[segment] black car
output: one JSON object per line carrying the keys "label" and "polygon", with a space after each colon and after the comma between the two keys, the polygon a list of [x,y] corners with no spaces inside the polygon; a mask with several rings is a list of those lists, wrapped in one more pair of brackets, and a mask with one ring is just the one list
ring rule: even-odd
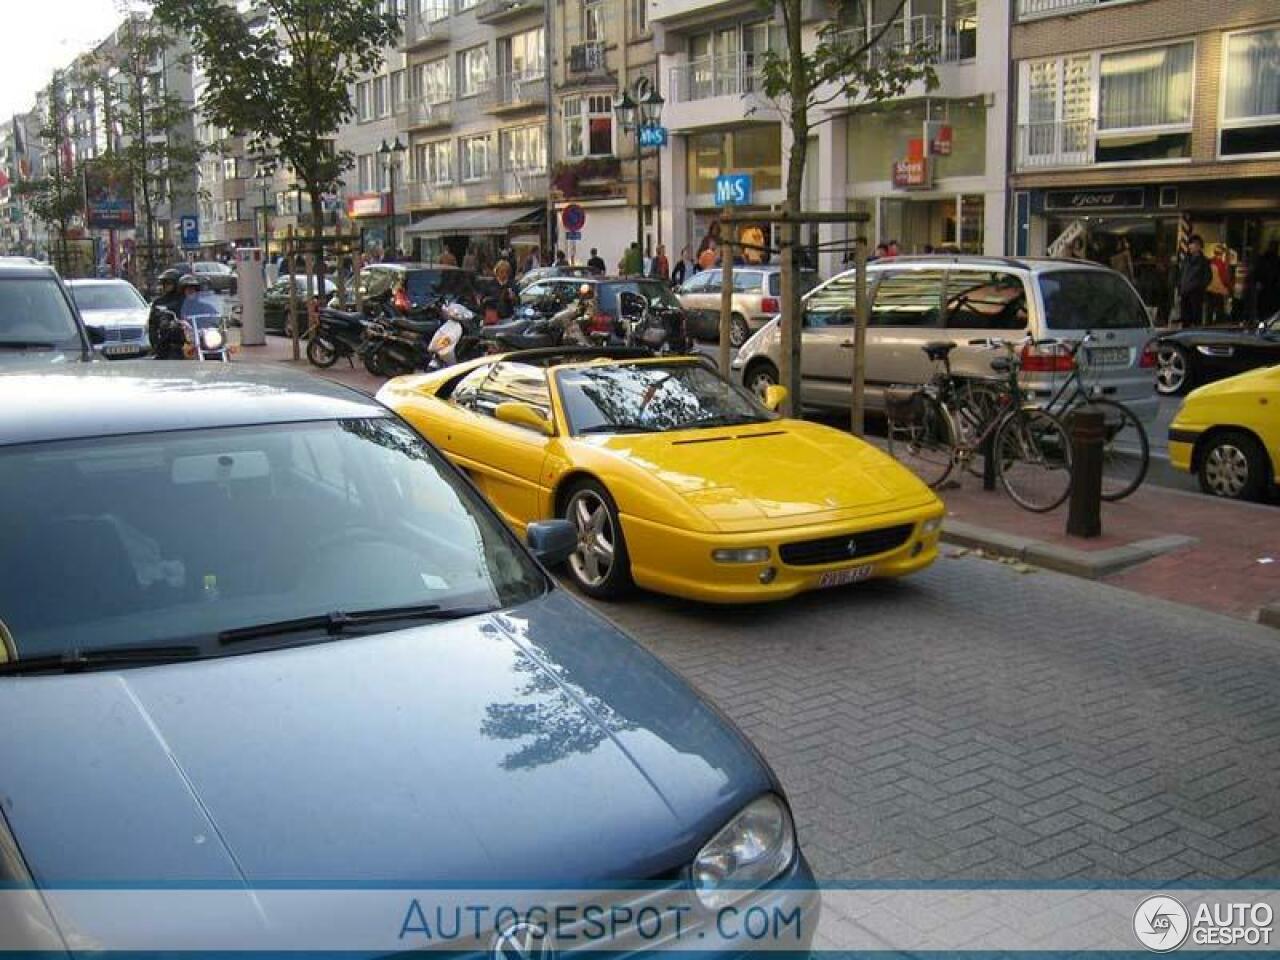
{"label": "black car", "polygon": [[[289,276],[285,275],[280,277],[263,292],[264,327],[267,332],[283,334],[288,333],[289,291]],[[301,318],[301,329],[306,329],[306,303],[309,278],[311,289],[315,289],[315,279],[300,275],[294,275],[293,279],[296,290],[297,305]],[[326,304],[336,295],[337,289],[335,282],[326,276],[324,280],[324,293],[322,297],[322,303]]]}
{"label": "black car", "polygon": [[1280,312],[1254,326],[1230,327],[1186,328],[1158,338],[1157,391],[1163,395],[1179,395],[1205,383],[1222,379],[1256,368],[1280,364]]}
{"label": "black car", "polygon": [[[647,278],[633,278],[559,276],[542,279],[523,289],[520,295],[521,303],[541,307],[554,301],[565,305],[577,298],[580,286],[587,285],[593,287],[597,313],[615,321],[620,319],[620,295],[624,292],[640,295],[650,301],[657,299],[662,305],[684,312],[669,285],[657,279]],[[701,331],[690,328],[690,333],[696,337],[702,337]]]}
{"label": "black car", "polygon": [[457,300],[470,306],[478,305],[477,278],[472,271],[449,265],[412,263],[375,263],[362,269],[357,279],[357,287],[362,301],[367,305],[390,306],[398,313],[417,319],[434,300]]}

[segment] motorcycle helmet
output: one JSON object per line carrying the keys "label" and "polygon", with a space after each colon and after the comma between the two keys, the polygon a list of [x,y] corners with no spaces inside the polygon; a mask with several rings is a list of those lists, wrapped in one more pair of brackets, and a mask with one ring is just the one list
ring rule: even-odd
{"label": "motorcycle helmet", "polygon": [[176,285],[183,275],[175,268],[168,268],[160,273],[157,278],[157,282],[162,285]]}
{"label": "motorcycle helmet", "polygon": [[194,288],[198,291],[201,287],[200,279],[194,274],[184,274],[178,282],[178,286],[184,291],[190,288]]}

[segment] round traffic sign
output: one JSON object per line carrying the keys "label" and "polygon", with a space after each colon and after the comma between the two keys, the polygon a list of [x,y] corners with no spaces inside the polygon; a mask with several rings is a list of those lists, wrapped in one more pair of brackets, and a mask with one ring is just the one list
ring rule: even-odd
{"label": "round traffic sign", "polygon": [[569,204],[562,210],[561,217],[564,228],[568,231],[581,231],[586,222],[586,212],[579,204]]}

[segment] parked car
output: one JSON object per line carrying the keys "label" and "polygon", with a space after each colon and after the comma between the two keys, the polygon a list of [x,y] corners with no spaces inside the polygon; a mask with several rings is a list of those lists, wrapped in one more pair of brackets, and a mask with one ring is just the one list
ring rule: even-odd
{"label": "parked car", "polygon": [[[449,889],[460,880],[497,891],[634,887],[646,899],[657,882],[707,909],[686,914],[686,934],[698,950],[727,948],[711,908],[725,902],[802,913],[790,949],[807,951],[820,907],[779,780],[743,735],[652,655],[557,585],[534,558],[556,564],[573,549],[577,537],[563,521],[527,527],[532,556],[454,467],[398,417],[352,389],[275,367],[165,368],[145,360],[128,366],[95,364],[38,376],[0,377],[0,621],[0,725],[19,734],[0,738],[0,874],[8,887],[33,894],[6,930],[6,946],[71,953],[85,946],[166,952],[203,943],[197,924],[98,901],[89,912],[46,907],[40,889],[89,888],[108,897],[158,889],[244,893],[201,914],[209,934],[230,949],[316,938],[317,911],[252,891],[305,882],[321,889]],[[465,943],[468,956],[502,955],[504,927]]]}
{"label": "parked car", "polygon": [[120,354],[135,355],[149,351],[148,329],[149,305],[133,285],[123,279],[70,279],[67,284],[75,304],[86,324],[102,330],[102,343],[95,345],[95,350],[108,356]]}
{"label": "parked car", "polygon": [[620,294],[624,292],[636,294],[650,300],[656,299],[665,306],[681,309],[680,305],[667,284],[659,280],[646,278],[586,277],[565,277],[557,276],[542,280],[525,288],[520,295],[520,303],[537,306],[551,298],[565,305],[576,299],[580,288],[585,284],[592,288],[595,301],[597,321],[596,326],[602,329],[620,320]]}
{"label": "parked car", "polygon": [[[1078,340],[1091,331],[1097,342],[1086,353],[1093,380],[1106,397],[1126,403],[1145,422],[1154,422],[1159,402],[1153,388],[1156,362],[1153,332],[1145,306],[1130,283],[1116,271],[1083,261],[957,256],[953,257],[901,257],[873,263],[867,268],[871,311],[865,361],[868,408],[883,409],[883,389],[895,384],[920,384],[929,380],[934,367],[921,348],[928,342],[946,339],[958,345],[951,355],[952,368],[960,375],[991,376],[991,351],[968,341],[982,338]],[[850,405],[855,319],[855,273],[851,269],[822,284],[806,295],[802,320],[802,372],[804,404],[844,409]],[[779,320],[774,319],[748,340],[732,362],[736,375],[757,394],[779,381],[781,341]],[[1023,380],[1031,397],[1047,400],[1071,369],[1072,358],[1063,351],[1030,347],[1023,358]]]}
{"label": "parked car", "polygon": [[[289,290],[289,275],[279,277],[263,294],[264,327],[267,332],[285,335],[288,331],[288,315],[290,299]],[[293,280],[301,319],[300,332],[306,329],[306,302],[308,287],[308,277],[301,275],[294,275]],[[322,297],[322,304],[327,305],[337,292],[336,282],[325,276]],[[310,278],[310,289],[315,290],[315,278]]]}
{"label": "parked car", "polygon": [[1251,371],[1198,388],[1186,397],[1169,428],[1169,461],[1175,468],[1197,475],[1202,491],[1217,496],[1238,499],[1260,499],[1280,483],[1280,365]]}
{"label": "parked car", "polygon": [[1180,395],[1200,385],[1260,367],[1280,364],[1280,312],[1252,326],[1188,328],[1162,335],[1157,342],[1158,359],[1157,390],[1164,395]]}
{"label": "parked car", "polygon": [[233,295],[237,293],[238,283],[238,278],[233,268],[226,264],[216,261],[196,261],[190,265],[193,271],[203,282],[206,288],[212,292],[222,294]]}
{"label": "parked car", "polygon": [[[734,266],[730,344],[739,349],[752,334],[780,312],[781,272],[778,266],[744,266]],[[674,291],[680,303],[687,311],[692,332],[700,339],[718,341],[722,293],[722,269],[697,272]],[[819,281],[815,271],[803,270],[799,272],[801,294],[808,293]]]}
{"label": "parked car", "polygon": [[104,340],[103,332],[87,329],[65,285],[53,267],[21,258],[7,258],[0,262],[0,370],[17,365],[90,360],[95,356],[91,345]]}
{"label": "parked car", "polygon": [[465,468],[507,522],[518,531],[546,518],[566,517],[577,525],[579,540],[569,569],[581,590],[600,599],[617,597],[633,585],[696,600],[725,603],[761,602],[877,577],[900,577],[927,567],[936,557],[943,505],[911,472],[871,445],[842,431],[773,414],[786,391],[774,386],[765,406],[694,357],[649,357],[642,351],[552,348],[488,358],[432,374],[394,379],[377,394]]}
{"label": "parked car", "polygon": [[569,265],[557,266],[553,265],[531,269],[521,276],[516,285],[518,292],[538,281],[554,278],[597,276],[590,268],[584,265]]}
{"label": "parked car", "polygon": [[440,299],[457,299],[471,306],[477,303],[476,278],[474,272],[450,265],[409,263],[376,263],[364,267],[358,275],[357,284],[362,302],[390,307],[413,319],[420,319],[431,302]]}

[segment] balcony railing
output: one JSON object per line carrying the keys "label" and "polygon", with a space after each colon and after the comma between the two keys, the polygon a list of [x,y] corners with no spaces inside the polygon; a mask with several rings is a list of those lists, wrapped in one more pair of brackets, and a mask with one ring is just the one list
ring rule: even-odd
{"label": "balcony railing", "polygon": [[1090,119],[1081,120],[1022,123],[1018,128],[1017,166],[1019,170],[1090,165],[1094,162],[1095,150],[1095,132],[1094,121]]}
{"label": "balcony railing", "polygon": [[569,72],[576,74],[593,74],[602,73],[607,70],[606,53],[606,45],[600,41],[592,41],[573,45],[569,49]]}
{"label": "balcony railing", "polygon": [[448,126],[452,121],[453,104],[448,101],[431,103],[423,101],[415,101],[402,105],[396,117],[406,130],[418,130]]}
{"label": "balcony railing", "polygon": [[762,91],[763,55],[751,52],[741,52],[732,55],[694,59],[687,64],[671,68],[669,77],[673,100],[677,102],[690,102],[725,96],[741,96]]}
{"label": "balcony railing", "polygon": [[448,41],[450,34],[448,17],[450,12],[447,0],[423,0],[416,13],[411,13],[406,19],[400,47],[404,51],[416,50],[437,42]]}
{"label": "balcony railing", "polygon": [[494,198],[497,187],[493,175],[479,180],[459,183],[438,184],[420,181],[406,183],[407,202],[411,208],[460,206],[486,202]]}
{"label": "balcony railing", "polygon": [[497,75],[482,93],[481,101],[485,108],[494,111],[511,110],[547,104],[547,83],[545,69],[536,69]]}
{"label": "balcony railing", "polygon": [[475,8],[475,16],[478,21],[486,23],[494,23],[536,11],[542,11],[544,7],[544,0],[483,0]]}
{"label": "balcony railing", "polygon": [[501,193],[504,198],[545,197],[548,185],[548,179],[546,171],[534,171],[504,170],[501,175]]}
{"label": "balcony railing", "polygon": [[1018,0],[1017,9],[1018,18],[1023,19],[1066,14],[1101,5],[1107,0]]}
{"label": "balcony railing", "polygon": [[975,58],[977,50],[976,20],[947,20],[930,14],[896,20],[888,25],[882,24],[872,25],[865,35],[860,28],[842,33],[842,37],[850,44],[860,46],[872,38],[879,37],[868,52],[871,66],[876,69],[883,68],[891,61],[918,47],[928,50],[937,64],[957,63]]}

